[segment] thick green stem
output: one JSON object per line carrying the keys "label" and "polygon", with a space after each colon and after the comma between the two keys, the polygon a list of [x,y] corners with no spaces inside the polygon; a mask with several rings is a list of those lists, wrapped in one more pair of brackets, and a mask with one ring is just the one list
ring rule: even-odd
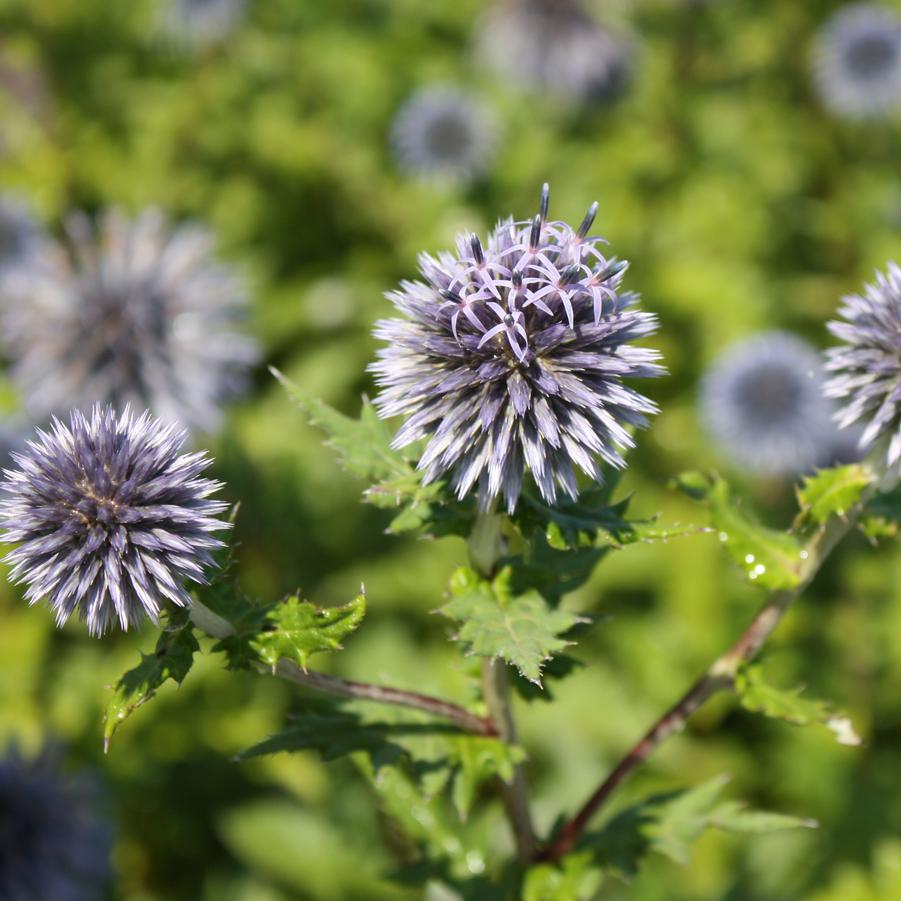
{"label": "thick green stem", "polygon": [[[504,804],[515,842],[519,861],[527,865],[533,858],[538,844],[531,818],[527,777],[524,763],[515,765],[512,780],[503,784]],[[516,744],[517,736],[511,701],[509,682],[504,661],[497,659],[485,659],[482,665],[483,696],[492,722],[500,738],[507,744]],[[491,578],[504,551],[504,540],[502,532],[503,516],[492,512],[478,514],[468,541],[470,560],[474,569],[485,578]]]}

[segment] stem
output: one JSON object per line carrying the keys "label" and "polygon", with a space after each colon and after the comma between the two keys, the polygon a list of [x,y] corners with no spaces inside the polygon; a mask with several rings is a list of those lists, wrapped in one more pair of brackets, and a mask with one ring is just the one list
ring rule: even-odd
{"label": "stem", "polygon": [[682,731],[691,715],[719,691],[732,688],[741,664],[752,660],[781,621],[789,607],[806,589],[829,554],[853,526],[875,489],[875,485],[865,492],[845,518],[833,518],[817,532],[806,548],[806,557],[800,567],[800,582],[794,589],[777,591],[770,596],[737,641],[711,664],[706,671],[680,699],[662,715],[641,740],[631,748],[572,818],[565,823],[551,843],[538,851],[537,860],[558,861],[572,849],[593,816],[617,787],[635,769],[649,757],[654,750],[674,733]]}
{"label": "stem", "polygon": [[[514,767],[511,782],[501,782],[506,813],[511,827],[520,864],[526,865],[533,859],[537,846],[537,840],[531,820],[527,776],[524,764],[520,763]],[[494,725],[500,738],[508,745],[516,744],[517,734],[512,710],[509,682],[504,661],[494,658],[482,660],[482,679],[483,695],[491,721]],[[502,516],[493,512],[478,514],[468,541],[469,555],[473,568],[486,578],[491,578],[504,551],[504,542],[501,529]]]}
{"label": "stem", "polygon": [[[480,717],[453,703],[424,694],[349,680],[313,671],[304,670],[287,659],[280,659],[274,670],[261,664],[257,667],[260,672],[272,673],[277,676],[318,692],[334,696],[365,700],[417,709],[451,722],[466,732],[493,737],[499,735],[492,719]],[[195,599],[190,611],[191,620],[195,626],[212,637],[221,640],[237,633],[232,624]]]}

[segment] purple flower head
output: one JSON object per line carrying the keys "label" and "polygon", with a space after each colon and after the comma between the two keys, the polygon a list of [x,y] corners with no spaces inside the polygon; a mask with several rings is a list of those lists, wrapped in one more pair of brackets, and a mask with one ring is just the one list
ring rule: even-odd
{"label": "purple flower head", "polygon": [[103,215],[96,228],[84,215],[74,215],[67,221],[68,247],[49,241],[28,265],[18,266],[4,285],[3,336],[13,362],[12,373],[30,413],[36,420],[101,403],[145,409],[195,430],[214,431],[220,423],[222,405],[245,388],[247,368],[257,357],[256,345],[243,330],[247,298],[235,271],[213,259],[213,238],[205,228],[191,222],[170,228],[159,210],[147,209],[131,222],[115,211]]}
{"label": "purple flower head", "polygon": [[618,94],[627,83],[633,66],[634,49],[630,41],[600,25],[586,9],[581,0],[494,0],[476,30],[476,51],[484,64],[516,87],[542,90],[561,98],[578,102],[603,100]]}
{"label": "purple flower head", "polygon": [[626,465],[617,448],[629,448],[634,442],[627,428],[646,426],[646,415],[657,411],[654,403],[623,383],[624,379],[664,375],[657,351],[630,344],[656,331],[656,317],[633,309],[639,296],[619,291],[626,265],[603,252],[604,239],[588,234],[598,206],[594,203],[578,229],[548,218],[548,188],[544,185],[539,212],[531,221],[501,221],[484,246],[475,234],[458,237],[456,252],[420,256],[421,281],[401,283],[401,289],[387,295],[405,318],[378,321],[374,335],[387,343],[371,368],[382,391],[375,403],[382,417],[407,416],[393,443],[398,448],[428,438],[419,462],[426,484],[448,474],[459,499],[476,487],[483,509],[502,493],[509,511],[514,511],[527,470],[547,503],[555,503],[559,489],[574,499],[578,494],[576,468],[600,481],[600,460],[618,468]]}
{"label": "purple flower head", "polygon": [[889,7],[867,3],[856,3],[842,7],[834,13],[821,29],[814,54],[814,72],[815,86],[824,105],[837,115],[852,119],[879,118],[901,109],[901,16]]}
{"label": "purple flower head", "polygon": [[429,86],[416,92],[398,112],[392,127],[391,141],[398,164],[411,173],[448,181],[465,182],[482,173],[491,159],[497,143],[498,131],[495,120],[477,99],[456,88],[444,86]]}
{"label": "purple flower head", "polygon": [[844,343],[826,351],[827,358],[826,369],[831,375],[826,385],[827,395],[843,402],[836,418],[842,429],[857,423],[864,426],[859,442],[860,447],[867,447],[882,435],[889,435],[887,457],[890,467],[901,459],[901,268],[889,262],[886,274],[876,273],[876,283],[866,285],[864,293],[845,296],[839,312],[844,321],[833,321],[828,324],[829,331]]}
{"label": "purple flower head", "polygon": [[99,814],[95,789],[85,777],[65,775],[59,770],[59,752],[51,747],[34,759],[26,759],[14,744],[8,748],[0,761],[0,897],[8,901],[92,901],[104,895],[104,887],[110,876],[111,837],[109,827]]}
{"label": "purple flower head", "polygon": [[721,449],[737,464],[751,471],[769,475],[796,475],[828,461],[836,437],[831,405],[822,394],[822,368],[820,354],[807,342],[790,333],[773,331],[757,334],[730,345],[714,362],[704,377],[701,388],[701,413],[708,430]]}
{"label": "purple flower head", "polygon": [[25,596],[31,604],[46,598],[60,626],[77,610],[92,635],[101,635],[117,622],[125,630],[147,617],[155,623],[165,601],[184,607],[192,603],[184,582],[206,583],[205,570],[213,564],[211,551],[223,545],[210,534],[229,527],[216,517],[227,505],[207,497],[222,486],[200,475],[212,462],[204,453],[179,454],[186,433],[145,413],[135,419],[127,408],[118,418],[111,407],[96,405],[88,417],[75,410],[67,425],[54,418],[50,432],[40,430],[24,451],[12,455],[18,468],[6,470],[0,516],[5,541],[19,543],[4,559],[13,565],[10,579],[28,586]]}

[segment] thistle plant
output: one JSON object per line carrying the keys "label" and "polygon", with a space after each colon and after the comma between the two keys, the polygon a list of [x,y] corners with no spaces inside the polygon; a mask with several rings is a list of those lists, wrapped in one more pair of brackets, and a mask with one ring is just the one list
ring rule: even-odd
{"label": "thistle plant", "polygon": [[122,408],[127,404],[195,430],[214,432],[221,422],[223,405],[244,391],[248,369],[259,353],[244,324],[247,296],[237,272],[213,258],[213,237],[204,227],[190,222],[171,228],[159,210],[149,208],[130,221],[117,211],[104,214],[96,226],[85,215],[75,214],[66,221],[67,243],[48,242],[23,265],[17,266],[2,285],[4,340],[12,362],[12,375],[30,415],[37,421],[100,402]]}
{"label": "thistle plant", "polygon": [[[420,277],[388,295],[401,316],[377,323],[379,396],[354,419],[338,412],[276,374],[353,476],[367,481],[364,498],[390,516],[390,533],[464,538],[470,559],[451,573],[441,613],[457,648],[466,688],[458,698],[443,698],[408,687],[352,680],[316,668],[320,656],[352,648],[369,602],[364,592],[343,604],[321,607],[295,594],[277,601],[246,597],[210,534],[221,528],[222,503],[207,498],[217,485],[200,475],[210,462],[204,454],[178,455],[181,435],[150,417],[98,408],[40,433],[7,474],[4,516],[14,577],[28,585],[27,600],[47,597],[61,622],[77,610],[96,636],[117,621],[123,628],[160,615],[163,623],[154,651],[120,679],[109,706],[103,734],[107,748],[122,725],[168,681],[185,681],[202,646],[234,669],[287,680],[301,690],[304,706],[284,729],[240,753],[238,760],[279,752],[317,751],[327,760],[350,754],[406,850],[394,873],[406,883],[428,883],[449,897],[546,901],[595,898],[601,880],[633,872],[650,851],[685,860],[691,841],[712,827],[742,833],[813,828],[808,816],[751,810],[724,796],[725,782],[717,773],[698,786],[649,797],[605,820],[607,803],[644,762],[714,695],[729,691],[744,711],[825,730],[844,746],[860,743],[850,719],[830,705],[774,683],[756,658],[833,550],[857,526],[872,538],[894,534],[901,516],[878,438],[888,442],[888,463],[896,462],[900,430],[896,396],[901,367],[896,351],[899,272],[894,268],[863,296],[848,298],[833,332],[846,344],[829,352],[829,393],[843,402],[842,422],[865,422],[864,444],[877,446],[870,460],[809,472],[797,486],[798,514],[785,532],[759,524],[717,475],[691,472],[672,479],[673,487],[706,506],[703,524],[666,525],[628,496],[614,497],[634,436],[657,407],[631,383],[664,374],[655,350],[634,342],[652,338],[657,322],[623,286],[625,267],[592,232],[595,204],[577,228],[550,218],[546,185],[534,218],[502,221],[485,242],[470,234],[459,239],[455,251],[420,257]],[[624,737],[620,761],[587,790],[581,806],[560,812],[549,829],[538,829],[533,814],[541,774],[520,742],[517,721],[537,698],[565,692],[570,658],[597,611],[575,608],[566,596],[585,584],[602,560],[636,542],[717,539],[747,581],[765,593],[758,610],[731,643],[640,737]],[[784,386],[820,367],[805,345],[783,334],[767,336],[768,352],[781,343],[779,356],[754,356],[754,367]],[[781,415],[784,399],[797,419],[831,404],[809,391],[814,377],[785,399],[767,383],[741,380],[741,391],[761,394],[767,416]],[[494,834],[500,810],[510,835]],[[397,417],[396,434],[381,420]]]}

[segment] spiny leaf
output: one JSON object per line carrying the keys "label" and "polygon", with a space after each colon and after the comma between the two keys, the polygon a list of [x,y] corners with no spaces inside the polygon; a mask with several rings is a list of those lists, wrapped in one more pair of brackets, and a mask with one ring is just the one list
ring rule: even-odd
{"label": "spiny leaf", "polygon": [[522,749],[514,745],[509,745],[499,739],[468,735],[452,739],[448,762],[453,768],[451,797],[460,819],[465,819],[473,806],[479,786],[495,776],[508,783],[512,782],[515,765],[525,757]]}
{"label": "spiny leaf", "polygon": [[451,581],[452,600],[441,609],[442,613],[462,624],[455,637],[466,645],[468,653],[489,658],[501,658],[515,666],[525,678],[539,685],[543,663],[570,643],[560,636],[584,619],[568,612],[551,608],[538,592],[532,591],[517,595],[511,592],[511,568],[505,567],[491,583],[483,580],[473,571],[465,567],[457,570]]}
{"label": "spiny leaf", "polygon": [[862,744],[847,717],[835,713],[829,705],[821,701],[801,697],[800,690],[788,691],[771,686],[765,679],[760,664],[744,664],[736,676],[735,687],[743,707],[750,711],[760,713],[768,717],[781,719],[793,724],[802,726],[814,724],[824,725],[832,731],[839,743],[852,746]]}
{"label": "spiny leaf", "polygon": [[803,565],[807,552],[798,538],[791,534],[764,527],[743,511],[734,499],[727,483],[718,477],[695,472],[682,474],[675,482],[678,488],[695,499],[706,501],[709,507],[713,526],[725,548],[742,569],[749,580],[763,587],[771,589],[792,589],[801,582]]}
{"label": "spiny leaf", "polygon": [[594,487],[582,492],[577,500],[564,499],[551,506],[529,495],[523,495],[520,507],[514,518],[526,535],[538,526],[544,531],[549,545],[558,550],[604,546],[616,547],[633,543],[663,541],[700,530],[696,526],[677,524],[668,525],[659,523],[654,519],[626,519],[626,512],[631,498],[626,498],[614,504],[609,500],[616,480],[611,480],[609,484]]}
{"label": "spiny leaf", "polygon": [[180,685],[192,667],[194,653],[200,649],[186,612],[180,610],[172,616],[170,627],[164,630],[159,637],[154,654],[142,654],[141,662],[123,675],[117,684],[115,696],[107,707],[104,722],[104,751],[108,750],[113,735],[128,716],[153,697],[158,689],[169,679]]}
{"label": "spiny leaf", "polygon": [[756,833],[816,827],[815,821],[779,814],[750,810],[733,801],[720,802],[720,796],[729,777],[721,776],[690,789],[654,795],[614,817],[602,830],[587,837],[584,843],[594,849],[599,863],[603,866],[617,871],[627,878],[634,876],[643,857],[650,851],[660,853],[679,863],[686,863],[690,855],[690,847],[709,827],[748,833]]}
{"label": "spiny leaf", "polygon": [[805,478],[803,484],[797,491],[802,518],[811,520],[816,523],[823,524],[833,516],[842,516],[858,502],[863,492],[872,481],[872,472],[867,468],[859,463],[819,471],[814,475]]}
{"label": "spiny leaf", "polygon": [[359,626],[365,614],[365,597],[362,593],[346,605],[327,608],[321,608],[293,596],[275,605],[268,610],[257,634],[248,638],[249,645],[258,656],[261,661],[274,668],[280,659],[285,658],[306,669],[310,656],[316,653],[342,649],[341,641]]}

